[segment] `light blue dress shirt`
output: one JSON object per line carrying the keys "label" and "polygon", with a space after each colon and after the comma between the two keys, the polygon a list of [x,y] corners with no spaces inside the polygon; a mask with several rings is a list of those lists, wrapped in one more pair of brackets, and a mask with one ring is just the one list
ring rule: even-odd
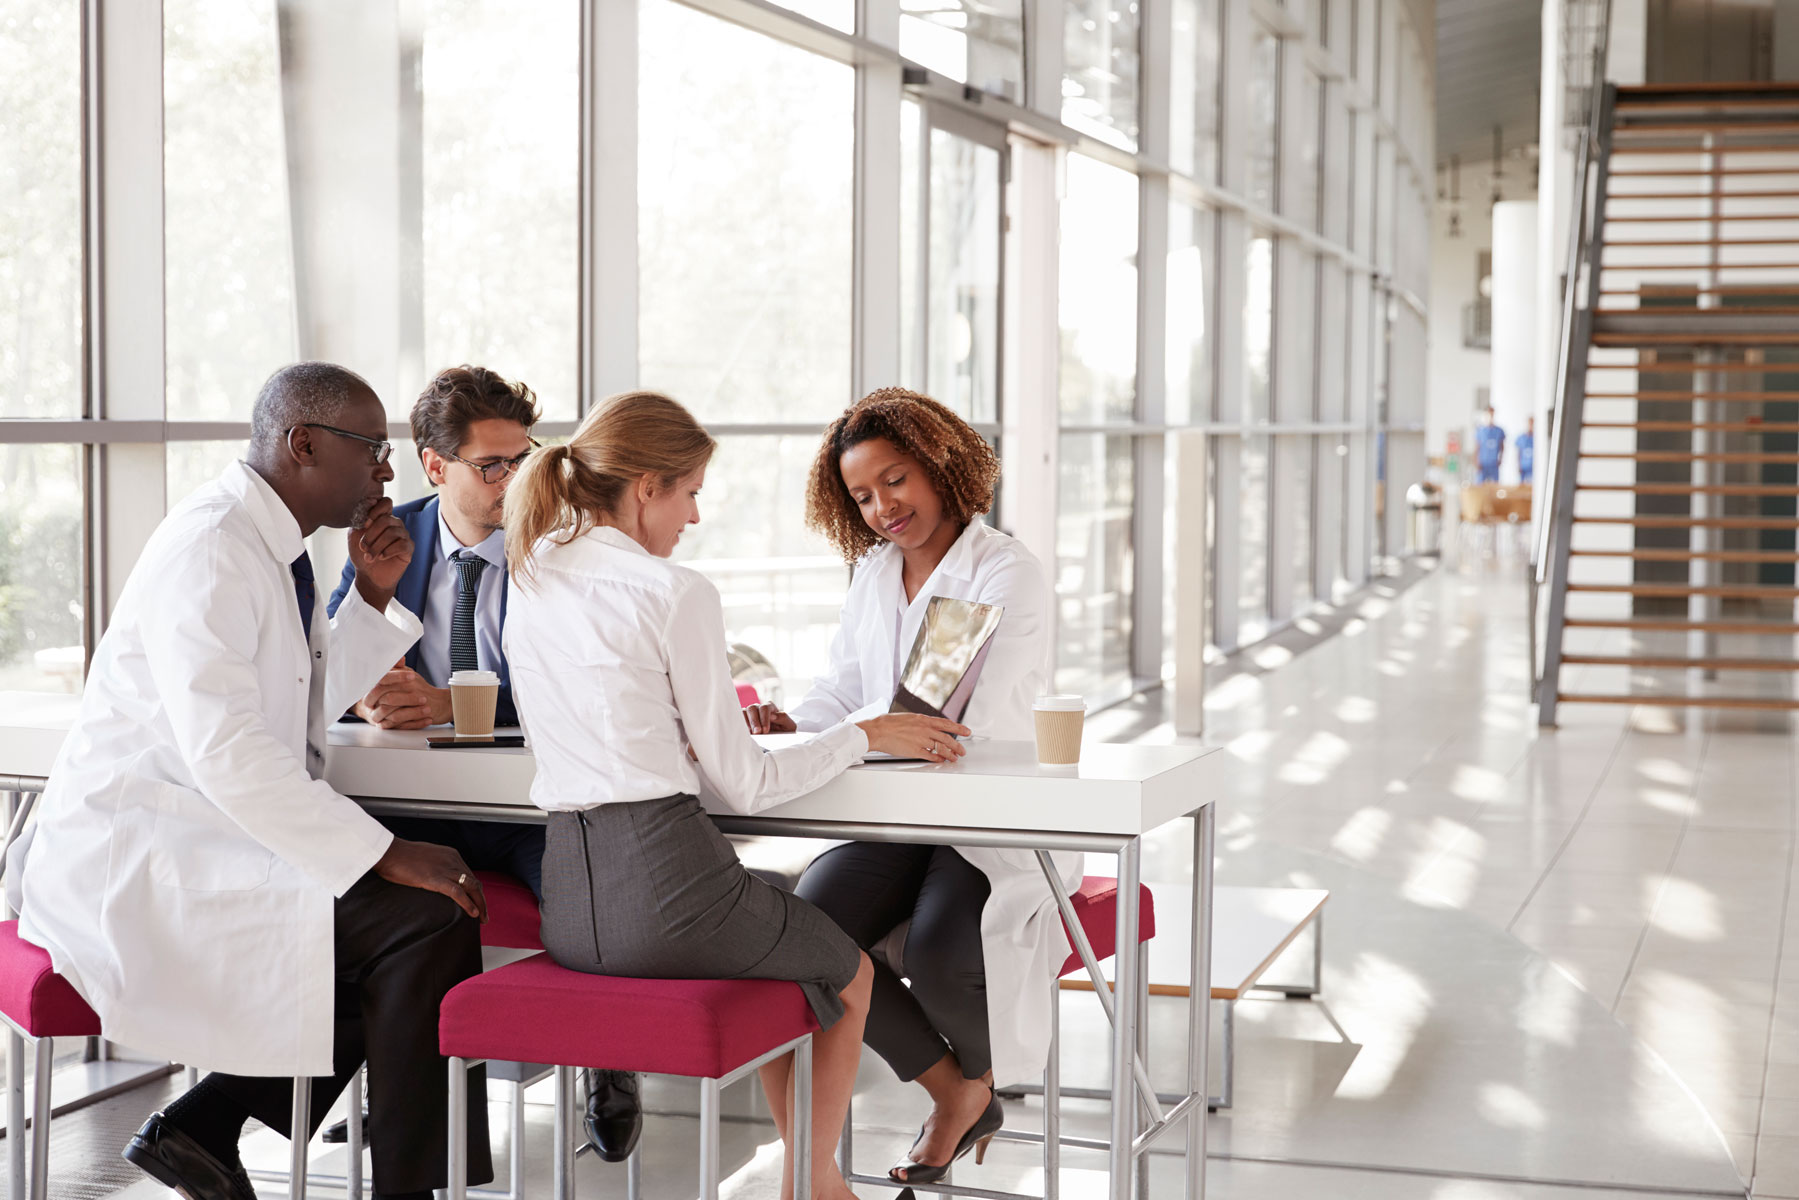
{"label": "light blue dress shirt", "polygon": [[[449,560],[451,553],[464,548],[447,525],[439,505],[439,561],[434,562],[427,589],[420,654],[421,673],[432,686],[446,687],[450,672],[450,646],[453,616],[459,575]],[[470,549],[488,562],[478,585],[475,620],[479,669],[497,671],[501,662],[502,594],[505,569],[504,530],[496,530]]]}

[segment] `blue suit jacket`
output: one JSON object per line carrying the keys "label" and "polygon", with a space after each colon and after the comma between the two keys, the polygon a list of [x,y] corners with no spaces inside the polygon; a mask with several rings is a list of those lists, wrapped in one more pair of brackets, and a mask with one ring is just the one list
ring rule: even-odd
{"label": "blue suit jacket", "polygon": [[[395,590],[398,603],[423,619],[431,574],[439,562],[439,500],[433,496],[395,506],[393,513],[402,520],[414,544],[413,556]],[[511,690],[508,665],[503,658],[498,665],[500,686],[495,719],[497,725],[511,726],[519,724]],[[333,616],[353,583],[355,571],[353,564],[346,562],[339,585],[328,600],[328,613]],[[503,633],[509,592],[509,579],[503,574],[500,595],[500,625]],[[420,644],[416,642],[407,652],[404,663],[415,671],[421,670]]]}

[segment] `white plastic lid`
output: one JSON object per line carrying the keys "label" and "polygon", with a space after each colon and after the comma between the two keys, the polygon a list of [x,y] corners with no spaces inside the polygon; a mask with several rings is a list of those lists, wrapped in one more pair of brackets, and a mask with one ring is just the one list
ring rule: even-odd
{"label": "white plastic lid", "polygon": [[1074,694],[1057,694],[1053,695],[1041,695],[1036,698],[1033,707],[1038,710],[1049,711],[1084,711],[1085,707],[1084,697]]}
{"label": "white plastic lid", "polygon": [[459,671],[453,672],[450,678],[450,685],[467,685],[471,686],[490,685],[498,685],[499,678],[496,672],[476,670],[478,671]]}

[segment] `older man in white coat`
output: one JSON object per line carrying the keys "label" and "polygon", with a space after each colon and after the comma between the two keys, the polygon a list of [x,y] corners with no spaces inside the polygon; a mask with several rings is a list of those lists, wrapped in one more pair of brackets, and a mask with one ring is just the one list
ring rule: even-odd
{"label": "older man in white coat", "polygon": [[[255,1200],[236,1147],[247,1118],[287,1131],[294,1076],[313,1076],[314,1114],[320,1114],[366,1056],[370,1072],[370,1143],[377,1196],[414,1198],[446,1184],[446,1075],[435,1041],[438,1003],[448,988],[481,970],[477,922],[486,916],[479,885],[453,849],[401,840],[322,780],[327,714],[342,713],[421,635],[418,618],[393,603],[393,590],[411,555],[411,542],[382,491],[392,476],[383,407],[365,381],[339,366],[304,362],[276,372],[256,399],[249,456],[175,508],[147,544],[96,651],[77,721],[54,766],[30,840],[14,847],[9,875],[25,938],[41,946],[99,1015],[107,1038],[216,1072],[146,1123],[125,1149],[127,1160],[193,1200]],[[302,540],[320,526],[348,527],[357,584],[329,621]],[[484,1104],[471,1101],[471,1177],[490,1179]]]}

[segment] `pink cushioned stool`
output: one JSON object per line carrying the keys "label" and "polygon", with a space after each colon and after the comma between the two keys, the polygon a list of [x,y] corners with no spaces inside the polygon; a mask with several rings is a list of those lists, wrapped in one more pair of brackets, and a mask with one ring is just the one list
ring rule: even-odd
{"label": "pink cushioned stool", "polygon": [[[1117,880],[1110,877],[1086,876],[1079,890],[1070,896],[1073,909],[1098,961],[1111,957],[1115,953],[1116,931]],[[1154,936],[1155,926],[1153,898],[1147,886],[1140,886],[1139,929],[1140,941],[1147,942]],[[1079,952],[1072,952],[1059,973],[1066,977],[1083,968]],[[1065,922],[1065,932],[1069,933],[1071,946],[1075,940]]]}
{"label": "pink cushioned stool", "polygon": [[[811,1036],[819,1025],[796,984],[767,980],[664,980],[600,976],[564,969],[543,953],[464,981],[446,995],[440,1010],[440,1052],[450,1059],[450,1197],[466,1197],[466,1070],[474,1061],[491,1060],[555,1063],[555,1200],[573,1200],[576,1115],[574,1069],[596,1068],[693,1077],[701,1080],[700,1194],[703,1200],[716,1200],[720,1181],[719,1121],[722,1088],[785,1053],[795,1053],[795,1121],[796,1195],[810,1195]],[[640,1142],[630,1161],[629,1190],[634,1200],[638,1194]]]}
{"label": "pink cushioned stool", "polygon": [[[51,1073],[55,1038],[97,1036],[102,1032],[99,1019],[67,980],[55,973],[47,951],[19,937],[17,920],[0,922],[0,1012],[9,1027],[8,1086],[10,1102],[7,1131],[9,1173],[13,1194],[39,1200],[47,1198],[48,1141],[52,1101]],[[30,1178],[27,1183],[25,1158],[24,1043],[27,1038],[34,1040],[34,1101],[31,1116]]]}
{"label": "pink cushioned stool", "polygon": [[480,929],[481,944],[485,947],[542,950],[541,934],[541,916],[536,896],[523,882],[512,876],[492,871],[475,871],[488,905],[488,921]]}

